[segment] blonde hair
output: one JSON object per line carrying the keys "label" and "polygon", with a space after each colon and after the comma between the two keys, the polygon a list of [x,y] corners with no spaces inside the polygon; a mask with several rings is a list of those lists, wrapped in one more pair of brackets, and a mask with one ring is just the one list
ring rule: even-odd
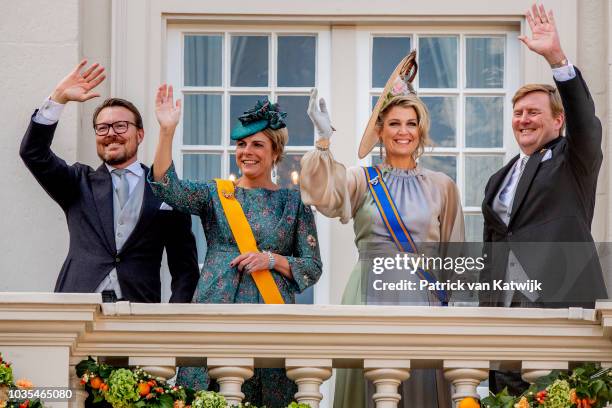
{"label": "blonde hair", "polygon": [[277,156],[275,163],[277,164],[281,162],[284,156],[284,148],[288,141],[288,131],[286,127],[276,130],[269,128],[267,128],[262,131],[270,140],[272,144],[272,153]]}
{"label": "blonde hair", "polygon": [[429,136],[430,124],[430,118],[428,110],[423,101],[414,94],[410,94],[408,95],[401,95],[393,97],[379,112],[376,124],[377,129],[382,129],[386,115],[393,107],[412,108],[416,111],[419,133],[419,142],[417,148],[413,154],[413,159],[417,159],[423,154],[426,147],[431,145],[431,141]]}
{"label": "blonde hair", "polygon": [[[512,99],[512,105],[515,106],[516,102],[530,93],[537,92],[543,92],[549,95],[549,103],[552,114],[555,118],[564,113],[564,109],[561,98],[557,89],[553,86],[546,84],[526,84],[517,90]],[[560,128],[560,133],[563,133],[565,128],[565,121]]]}

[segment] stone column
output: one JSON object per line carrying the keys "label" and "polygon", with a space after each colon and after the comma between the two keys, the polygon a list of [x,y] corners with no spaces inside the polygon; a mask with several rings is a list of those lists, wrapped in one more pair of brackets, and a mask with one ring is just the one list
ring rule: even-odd
{"label": "stone column", "polygon": [[298,387],[298,392],[294,395],[298,403],[302,403],[309,404],[311,408],[318,408],[323,396],[320,392],[320,385],[326,380],[331,377],[332,371],[332,359],[287,359],[285,363],[287,373],[287,377],[294,381]]}
{"label": "stone column", "polygon": [[76,371],[76,365],[84,358],[71,356],[69,359],[69,372],[68,376],[69,380],[69,387],[73,392],[73,398],[69,401],[68,406],[70,408],[84,408],[85,402],[87,398],[88,394],[84,387],[80,382],[81,378],[77,376]]}
{"label": "stone column", "polygon": [[252,377],[254,373],[254,358],[209,358],[207,361],[208,370],[210,377],[216,379],[219,385],[219,394],[223,395],[227,401],[229,405],[235,406],[240,404],[245,396],[241,391],[241,387],[244,381]]}
{"label": "stone column", "polygon": [[477,391],[477,386],[489,376],[489,361],[479,360],[472,361],[470,360],[444,360],[443,365],[445,378],[449,380],[453,386],[453,392],[452,397],[454,407],[463,399],[469,397],[479,399]]}
{"label": "stone column", "polygon": [[155,377],[160,377],[167,380],[175,376],[176,370],[176,359],[173,357],[129,357],[129,362],[127,363],[131,366],[136,366]]}
{"label": "stone column", "polygon": [[410,360],[388,360],[366,359],[364,362],[364,372],[366,379],[370,380],[375,384],[376,391],[373,397],[376,408],[397,408],[402,395],[398,394],[398,388],[403,380],[407,380],[410,376]]}
{"label": "stone column", "polygon": [[548,361],[522,361],[522,367],[521,372],[523,380],[531,384],[535,383],[536,379],[540,377],[548,375],[553,370],[568,370],[568,362]]}

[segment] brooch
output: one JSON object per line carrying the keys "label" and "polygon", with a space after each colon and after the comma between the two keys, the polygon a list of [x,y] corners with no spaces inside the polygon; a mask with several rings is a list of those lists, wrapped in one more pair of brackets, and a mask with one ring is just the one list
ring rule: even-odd
{"label": "brooch", "polygon": [[379,176],[376,176],[376,177],[370,180],[369,183],[372,185],[377,185],[379,181]]}
{"label": "brooch", "polygon": [[309,246],[313,248],[316,247],[317,243],[317,242],[316,238],[312,235],[308,235],[307,238],[307,242]]}
{"label": "brooch", "polygon": [[233,199],[234,197],[234,196],[233,192],[230,192],[225,190],[221,190],[222,195],[227,199]]}

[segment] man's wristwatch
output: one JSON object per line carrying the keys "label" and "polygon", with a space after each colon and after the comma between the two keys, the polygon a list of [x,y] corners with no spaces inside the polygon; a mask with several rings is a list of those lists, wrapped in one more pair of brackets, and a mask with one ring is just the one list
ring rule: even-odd
{"label": "man's wristwatch", "polygon": [[563,58],[563,59],[556,63],[550,64],[550,67],[553,69],[560,68],[568,65],[568,60],[567,58]]}

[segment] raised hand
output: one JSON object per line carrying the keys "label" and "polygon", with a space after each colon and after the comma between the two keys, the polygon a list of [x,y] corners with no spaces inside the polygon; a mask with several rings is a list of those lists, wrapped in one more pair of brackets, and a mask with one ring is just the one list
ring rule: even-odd
{"label": "raised hand", "polygon": [[59,103],[64,104],[70,101],[84,102],[95,97],[101,96],[97,93],[90,92],[101,83],[105,79],[104,68],[97,63],[93,64],[83,72],[80,71],[84,68],[88,61],[84,59],[64,78],[59,82],[51,96],[52,100]]}
{"label": "raised hand", "polygon": [[334,130],[335,130],[331,124],[331,120],[328,113],[325,100],[322,98],[318,101],[318,92],[316,88],[313,88],[310,95],[309,105],[307,111],[307,113],[311,120],[320,138],[330,138]]}
{"label": "raised hand", "polygon": [[181,114],[181,100],[177,99],[175,104],[173,97],[173,87],[163,83],[158,89],[156,96],[155,113],[161,129],[171,129],[173,132],[179,122]]}
{"label": "raised hand", "polygon": [[538,6],[534,4],[531,10],[526,12],[526,18],[532,32],[532,37],[522,36],[518,37],[529,49],[542,56],[547,60],[549,64],[556,64],[566,58],[561,47],[559,37],[552,10],[547,13],[543,5]]}

